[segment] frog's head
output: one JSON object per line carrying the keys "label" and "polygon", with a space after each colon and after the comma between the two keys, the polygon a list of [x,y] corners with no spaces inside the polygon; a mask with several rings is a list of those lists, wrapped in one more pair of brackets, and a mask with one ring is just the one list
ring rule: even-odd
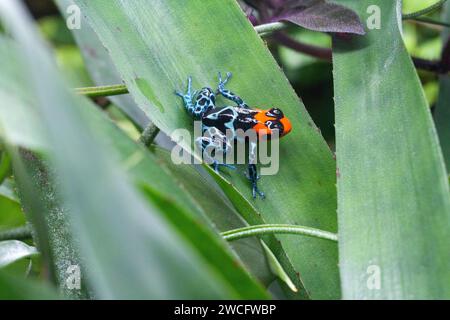
{"label": "frog's head", "polygon": [[292,129],[291,123],[288,118],[284,116],[283,112],[277,108],[272,108],[268,110],[261,110],[257,109],[256,115],[254,116],[257,121],[257,123],[254,128],[257,132],[259,136],[266,136],[270,137],[274,130],[278,130],[279,137],[282,137],[289,133]]}

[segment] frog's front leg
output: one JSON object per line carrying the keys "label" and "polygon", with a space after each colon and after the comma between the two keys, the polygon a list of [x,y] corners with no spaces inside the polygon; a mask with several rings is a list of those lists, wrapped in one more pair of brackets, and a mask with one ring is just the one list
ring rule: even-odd
{"label": "frog's front leg", "polygon": [[229,90],[225,88],[225,86],[228,82],[231,77],[232,77],[232,73],[230,72],[227,73],[227,77],[223,80],[222,81],[222,76],[220,72],[219,73],[219,83],[217,93],[220,94],[227,99],[232,101],[234,102],[240,107],[249,109],[250,108],[243,100],[243,99]]}
{"label": "frog's front leg", "polygon": [[219,167],[222,166],[227,167],[231,169],[235,169],[235,167],[228,164],[220,163],[216,158],[217,155],[225,156],[230,150],[233,147],[224,134],[215,128],[208,128],[205,132],[202,137],[198,137],[195,142],[197,146],[202,152],[202,156],[206,163],[211,164],[216,172],[219,173]]}
{"label": "frog's front leg", "polygon": [[193,99],[196,94],[196,91],[192,92],[192,77],[189,77],[188,80],[187,89],[186,93],[183,93],[179,91],[175,91],[175,94],[183,99],[184,105],[186,109],[189,113],[194,114],[194,108]]}
{"label": "frog's front leg", "polygon": [[[186,109],[190,113],[196,118],[201,118],[203,114],[204,114],[215,106],[215,95],[211,88],[205,87],[199,92],[197,91],[192,91],[192,77],[188,78],[187,92],[184,94],[181,92],[176,91],[175,94],[183,99],[184,104]],[[195,97],[195,102],[193,101]]]}

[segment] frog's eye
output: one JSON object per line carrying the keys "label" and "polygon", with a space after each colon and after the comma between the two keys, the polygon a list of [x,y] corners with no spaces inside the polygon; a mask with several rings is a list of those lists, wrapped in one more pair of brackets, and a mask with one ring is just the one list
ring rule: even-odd
{"label": "frog's eye", "polygon": [[279,130],[281,134],[282,132],[283,134],[284,128],[283,124],[277,121],[266,121],[265,124],[270,130]]}
{"label": "frog's eye", "polygon": [[269,110],[266,114],[266,115],[270,117],[274,117],[278,119],[280,119],[284,117],[283,113],[280,109],[276,108],[273,108]]}

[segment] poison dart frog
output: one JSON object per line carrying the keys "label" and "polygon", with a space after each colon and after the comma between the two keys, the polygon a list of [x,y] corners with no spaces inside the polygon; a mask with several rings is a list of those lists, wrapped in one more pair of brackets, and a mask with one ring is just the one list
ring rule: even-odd
{"label": "poison dart frog", "polygon": [[[236,130],[240,129],[245,130],[255,130],[258,139],[263,137],[270,138],[276,129],[278,132],[278,136],[282,137],[289,133],[292,128],[289,120],[278,107],[265,110],[261,109],[251,108],[244,102],[242,98],[225,88],[232,75],[229,71],[224,81],[220,72],[219,75],[219,82],[217,92],[206,86],[199,91],[192,91],[192,77],[188,78],[187,92],[184,93],[176,91],[175,94],[183,99],[184,105],[188,112],[196,118],[202,120],[202,128],[203,136],[196,139],[196,144],[204,151],[210,149],[214,149],[221,152],[224,156],[232,147],[232,141],[239,140]],[[256,161],[256,149],[257,141],[249,141],[249,151],[248,178],[251,182],[253,199],[258,195],[263,199],[265,198],[264,193],[258,189],[257,182],[260,178],[257,172]],[[220,95],[236,104],[235,106],[216,107],[216,95]],[[215,171],[218,172],[219,166],[225,166],[234,169],[233,166],[219,162],[213,159],[209,159],[212,164]],[[232,132],[232,139],[227,138],[227,130]],[[203,152],[204,157],[208,152]]]}

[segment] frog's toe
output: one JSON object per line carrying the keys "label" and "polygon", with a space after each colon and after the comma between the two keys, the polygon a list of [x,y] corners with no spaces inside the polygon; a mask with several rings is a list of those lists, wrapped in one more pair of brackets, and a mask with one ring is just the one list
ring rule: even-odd
{"label": "frog's toe", "polygon": [[212,165],[214,170],[218,173],[219,173],[219,169],[220,167],[224,167],[234,170],[236,169],[236,167],[232,165],[221,163],[217,162],[219,161],[214,161]]}
{"label": "frog's toe", "polygon": [[253,198],[256,199],[257,197],[258,194],[262,200],[265,199],[265,195],[264,192],[260,191],[256,186],[253,186],[252,191]]}
{"label": "frog's toe", "polygon": [[232,165],[228,164],[220,164],[220,165],[228,168],[234,170],[236,170],[236,167]]}
{"label": "frog's toe", "polygon": [[224,88],[224,87],[230,79],[232,77],[232,73],[231,72],[227,72],[226,75],[225,81],[224,79],[223,81],[222,74],[221,72],[218,73],[219,83],[219,87]]}

